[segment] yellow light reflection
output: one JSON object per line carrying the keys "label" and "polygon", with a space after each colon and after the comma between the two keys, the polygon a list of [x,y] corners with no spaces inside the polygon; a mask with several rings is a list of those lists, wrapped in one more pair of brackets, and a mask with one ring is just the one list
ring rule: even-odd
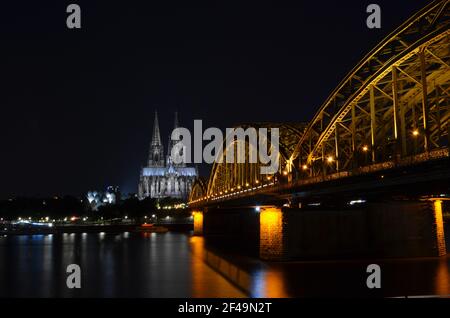
{"label": "yellow light reflection", "polygon": [[435,220],[436,225],[437,247],[438,247],[439,255],[440,256],[446,255],[446,246],[445,242],[444,225],[443,218],[442,205],[442,201],[440,200],[436,200],[433,202],[434,206]]}
{"label": "yellow light reflection", "polygon": [[439,262],[438,267],[436,272],[435,281],[435,294],[438,295],[449,295],[450,293],[450,281],[448,263],[447,264],[448,260],[447,258],[443,258],[439,260]]}
{"label": "yellow light reflection", "polygon": [[204,239],[201,237],[191,237],[189,242],[191,252],[193,255],[191,264],[192,280],[192,297],[198,297],[205,298],[203,297],[236,298],[246,297],[246,295],[236,287],[228,281],[229,277],[224,278],[218,268],[213,266],[214,264],[208,262],[209,254],[210,253],[205,247]]}

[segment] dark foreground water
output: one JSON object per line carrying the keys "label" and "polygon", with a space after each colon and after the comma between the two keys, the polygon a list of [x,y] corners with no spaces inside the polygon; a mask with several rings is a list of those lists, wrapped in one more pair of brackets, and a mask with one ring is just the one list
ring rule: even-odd
{"label": "dark foreground water", "polygon": [[[202,238],[180,233],[146,234],[135,234],[126,232],[118,234],[74,234],[19,236],[0,237],[0,297],[241,297],[245,296],[262,297],[347,297],[425,295],[450,295],[450,270],[449,258],[433,258],[398,260],[347,261],[267,263],[243,256],[235,256],[206,249]],[[366,288],[366,266],[372,263],[378,263],[382,269],[382,289],[375,291]],[[66,266],[74,263],[80,265],[82,272],[82,289],[71,290],[66,287]]]}

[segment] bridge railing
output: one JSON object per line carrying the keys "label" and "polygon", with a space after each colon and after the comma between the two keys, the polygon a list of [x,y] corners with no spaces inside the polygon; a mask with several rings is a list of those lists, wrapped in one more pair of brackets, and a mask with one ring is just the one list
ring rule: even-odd
{"label": "bridge railing", "polygon": [[306,185],[323,182],[330,181],[347,177],[369,174],[381,171],[392,169],[398,167],[402,167],[411,166],[430,161],[449,157],[449,148],[442,148],[440,149],[436,149],[428,152],[402,158],[390,161],[368,165],[349,171],[339,172],[327,175],[298,180],[288,185],[288,187]]}
{"label": "bridge railing", "polygon": [[301,179],[290,182],[283,183],[275,181],[275,180],[268,184],[260,185],[260,186],[214,197],[205,199],[200,199],[190,202],[191,205],[201,205],[210,202],[218,202],[250,196],[258,194],[269,193],[277,191],[287,190],[294,187],[304,186],[318,183],[327,182],[349,177],[375,173],[400,167],[412,166],[429,161],[445,158],[449,158],[450,154],[448,148],[441,148],[428,152],[380,163],[373,164],[355,169],[350,171],[343,171],[331,174]]}

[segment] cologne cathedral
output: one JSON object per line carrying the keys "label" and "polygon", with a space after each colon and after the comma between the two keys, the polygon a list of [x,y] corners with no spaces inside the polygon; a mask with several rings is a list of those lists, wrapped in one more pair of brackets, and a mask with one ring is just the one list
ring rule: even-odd
{"label": "cologne cathedral", "polygon": [[[161,139],[157,112],[155,112],[153,130],[153,134],[150,146],[148,161],[145,167],[141,168],[140,179],[138,187],[138,195],[141,200],[148,197],[153,198],[164,198],[169,197],[187,200],[193,184],[198,174],[196,167],[188,167],[185,163],[177,164],[173,163],[171,156],[172,150],[176,142],[169,135],[168,151],[166,156],[164,156],[164,148]],[[178,127],[178,116],[175,112],[174,129]]]}

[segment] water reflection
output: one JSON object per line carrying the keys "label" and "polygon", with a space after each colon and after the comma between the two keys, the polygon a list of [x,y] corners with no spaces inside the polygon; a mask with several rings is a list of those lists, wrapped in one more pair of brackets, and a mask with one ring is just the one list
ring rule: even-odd
{"label": "water reflection", "polygon": [[[238,254],[232,254],[229,250],[225,252],[205,243],[204,238],[194,236],[191,240],[191,248],[193,255],[200,258],[209,266],[232,282],[251,297],[267,297],[271,298],[288,297],[386,297],[424,295],[450,295],[449,257],[433,258],[403,259],[382,260],[293,262],[264,262]],[[382,271],[382,288],[378,290],[369,290],[366,286],[367,273],[365,268],[372,263],[380,264]]]}
{"label": "water reflection", "polygon": [[250,293],[253,297],[276,298],[284,298],[292,296],[285,291],[285,284],[284,280],[283,273],[276,271],[258,270],[252,275],[253,277],[252,289],[251,289]]}
{"label": "water reflection", "polygon": [[[243,294],[235,287],[201,261],[195,259],[189,251],[189,237],[183,234],[171,233],[101,233],[76,233],[71,234],[34,236],[10,236],[0,241],[0,297],[204,297],[243,296]],[[78,290],[66,288],[66,269],[69,264],[79,264],[82,272],[82,288]]]}
{"label": "water reflection", "polygon": [[210,247],[206,247],[204,238],[196,236],[190,238],[191,244],[191,251],[195,258],[200,259],[210,267],[230,281],[248,296],[255,297],[289,297],[289,294],[284,290],[285,284],[282,272],[268,270],[263,262],[252,259],[248,259],[235,255],[231,257],[225,253],[222,253],[216,249]]}
{"label": "water reflection", "polygon": [[[230,297],[237,298],[246,296],[245,291],[238,290],[229,283],[224,277],[230,280],[230,275],[223,275],[223,272],[219,271],[222,275],[221,276],[214,273],[213,269],[217,270],[218,268],[213,267],[208,260],[209,251],[205,247],[203,237],[194,236],[189,238],[191,257],[192,282],[191,283],[193,297]],[[241,287],[234,281],[232,281],[236,287]],[[203,286],[211,286],[207,290]],[[209,267],[205,267],[205,263],[209,265]]]}
{"label": "water reflection", "polygon": [[450,295],[450,283],[449,267],[448,260],[444,258],[443,258],[439,260],[438,268],[436,272],[435,286],[436,294],[441,295]]}
{"label": "water reflection", "polygon": [[[450,294],[449,257],[416,259],[357,261],[268,263],[212,247],[201,237],[193,237],[178,233],[128,233],[88,233],[52,235],[15,236],[1,237],[0,245],[0,297],[214,297],[370,297],[442,294]],[[367,290],[365,283],[367,277],[366,268],[369,263],[378,263],[382,269],[382,290]],[[66,270],[68,264],[79,264],[82,271],[82,290],[69,290],[65,284],[67,275]]]}

